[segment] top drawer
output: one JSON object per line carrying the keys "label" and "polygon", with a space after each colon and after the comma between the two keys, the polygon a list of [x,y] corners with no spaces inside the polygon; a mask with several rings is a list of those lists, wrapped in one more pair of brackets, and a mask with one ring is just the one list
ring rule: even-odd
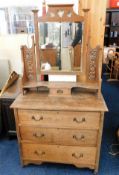
{"label": "top drawer", "polygon": [[48,127],[63,128],[67,128],[84,129],[99,129],[100,119],[100,113],[98,112],[76,112],[58,111],[49,111],[31,110],[18,110],[19,123],[22,124],[29,125],[29,124],[33,125],[37,125],[43,127]]}

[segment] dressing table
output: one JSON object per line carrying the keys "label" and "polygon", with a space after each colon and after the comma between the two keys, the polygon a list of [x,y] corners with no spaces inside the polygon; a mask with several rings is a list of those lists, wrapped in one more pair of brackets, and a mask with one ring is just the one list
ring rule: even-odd
{"label": "dressing table", "polygon": [[[20,94],[14,102],[11,107],[14,108],[15,117],[18,141],[19,143],[20,154],[22,165],[27,165],[31,163],[38,164],[46,162],[52,162],[72,164],[80,168],[88,168],[93,169],[95,174],[98,172],[99,161],[104,117],[104,112],[108,110],[101,94],[101,65],[100,54],[101,50],[99,45],[95,48],[91,48],[90,41],[90,31],[87,30],[90,23],[89,13],[90,9],[84,9],[84,16],[81,16],[74,13],[73,8],[73,4],[68,4],[66,5],[48,5],[48,10],[46,15],[42,17],[38,17],[38,10],[33,10],[34,15],[35,39],[32,36],[32,47],[28,49],[25,45],[21,47],[22,58],[24,67],[22,82],[22,94]],[[55,41],[56,50],[57,50],[56,59],[62,64],[52,65],[50,70],[42,70],[41,68],[43,59],[42,51],[42,47],[40,43],[41,35],[39,30],[38,23],[45,23],[50,22],[46,25],[50,25],[53,23],[58,22],[59,24],[54,25],[60,32],[60,42]],[[69,32],[70,40],[75,34],[75,23],[78,23],[81,22],[83,26],[83,35],[80,47],[80,64],[73,61],[74,57],[73,52],[69,47],[69,43],[64,42],[64,35],[67,36],[66,31],[70,31]],[[49,81],[42,81],[41,77],[48,74]],[[67,62],[70,66],[66,69],[65,65],[68,55],[69,57],[69,63]],[[55,76],[56,81],[51,81],[51,76]],[[49,43],[53,42],[52,38],[46,39],[51,41]],[[49,57],[44,59],[48,61]],[[47,28],[47,32],[51,26]],[[69,30],[69,26],[73,29]]]}

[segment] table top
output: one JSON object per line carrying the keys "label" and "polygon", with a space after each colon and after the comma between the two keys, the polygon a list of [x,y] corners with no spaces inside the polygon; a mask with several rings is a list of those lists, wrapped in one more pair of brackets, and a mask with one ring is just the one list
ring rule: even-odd
{"label": "table top", "polygon": [[16,99],[11,106],[13,108],[25,109],[40,110],[53,110],[76,111],[108,111],[108,110],[102,95],[99,98],[95,95],[91,93],[77,93],[67,97],[66,96],[62,97],[58,97],[50,96],[46,93],[32,93],[32,92],[24,95],[22,94],[19,95]]}

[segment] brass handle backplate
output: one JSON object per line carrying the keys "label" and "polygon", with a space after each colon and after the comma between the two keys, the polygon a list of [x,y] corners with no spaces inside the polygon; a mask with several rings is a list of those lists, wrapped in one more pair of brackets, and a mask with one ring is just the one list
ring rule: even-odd
{"label": "brass handle backplate", "polygon": [[38,117],[32,116],[32,120],[39,121],[43,120],[43,116]]}
{"label": "brass handle backplate", "polygon": [[84,134],[83,136],[82,134],[79,138],[77,135],[73,135],[73,139],[77,140],[78,141],[86,139],[85,138]]}
{"label": "brass handle backplate", "polygon": [[45,155],[45,152],[43,151],[36,151],[38,150],[34,151],[34,154],[38,155],[36,156],[41,156]]}
{"label": "brass handle backplate", "polygon": [[83,153],[78,154],[74,153],[72,153],[72,157],[73,157],[77,159],[83,158]]}
{"label": "brass handle backplate", "polygon": [[80,120],[76,118],[73,119],[74,122],[78,123],[82,123],[86,122],[86,120],[84,116],[81,120]]}
{"label": "brass handle backplate", "polygon": [[33,136],[37,138],[42,138],[46,135],[44,133],[36,134],[38,133],[33,133]]}

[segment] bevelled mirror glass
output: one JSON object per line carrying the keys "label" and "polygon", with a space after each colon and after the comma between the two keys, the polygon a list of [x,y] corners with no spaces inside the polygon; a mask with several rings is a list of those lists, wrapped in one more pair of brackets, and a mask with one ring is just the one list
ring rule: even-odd
{"label": "bevelled mirror glass", "polygon": [[82,41],[83,35],[82,37],[83,31],[83,23],[81,22],[78,23],[66,22],[61,23],[57,22],[49,22],[47,23],[40,23],[39,29],[40,35],[40,42],[39,40],[40,47],[40,58],[41,64],[40,62],[41,67],[41,71],[49,71],[53,70],[58,71],[81,71],[82,48]]}

